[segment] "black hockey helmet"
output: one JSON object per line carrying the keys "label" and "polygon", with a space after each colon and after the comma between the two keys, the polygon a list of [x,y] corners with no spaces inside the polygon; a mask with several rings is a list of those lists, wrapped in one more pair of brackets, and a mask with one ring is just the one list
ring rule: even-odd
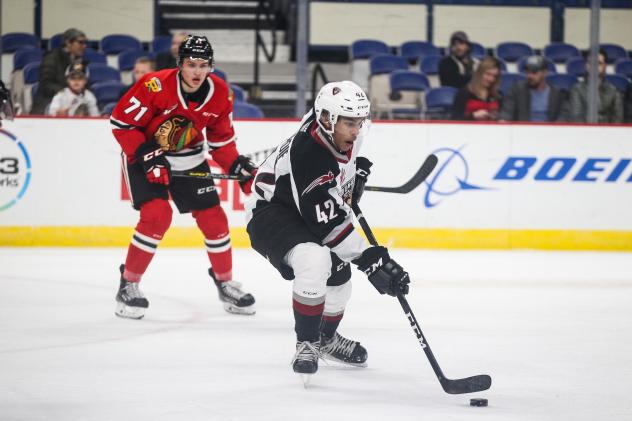
{"label": "black hockey helmet", "polygon": [[178,51],[178,63],[180,66],[185,58],[200,59],[207,60],[212,69],[214,65],[213,50],[211,45],[207,38],[204,36],[187,35],[180,45]]}

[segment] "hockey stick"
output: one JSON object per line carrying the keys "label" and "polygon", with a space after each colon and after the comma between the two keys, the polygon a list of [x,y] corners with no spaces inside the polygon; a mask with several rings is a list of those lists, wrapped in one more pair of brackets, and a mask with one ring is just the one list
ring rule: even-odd
{"label": "hockey stick", "polygon": [[[418,170],[408,182],[398,187],[365,186],[365,191],[370,191],[405,194],[410,192],[419,186],[433,170],[437,163],[437,157],[431,153]],[[239,175],[235,175],[207,172],[185,171],[171,171],[171,176],[178,177],[183,177],[203,179],[224,179],[240,181],[245,181],[246,177]]]}
{"label": "hockey stick", "polygon": [[436,166],[438,159],[434,154],[430,154],[426,159],[413,177],[406,183],[398,187],[387,187],[369,186],[365,186],[364,191],[370,191],[405,194],[410,192],[420,185],[423,182]]}
{"label": "hockey stick", "polygon": [[171,171],[171,176],[176,177],[182,177],[204,179],[223,179],[241,181],[245,181],[247,177],[241,175],[227,174],[207,172],[194,171],[190,171]]}
{"label": "hockey stick", "polygon": [[[431,349],[427,340],[423,334],[419,325],[405,297],[401,293],[397,293],[397,298],[408,320],[438,379],[444,391],[450,394],[460,394],[477,392],[489,389],[491,385],[491,377],[488,375],[478,375],[461,379],[450,379],[445,376],[440,367]],[[369,241],[372,245],[377,246],[378,244],[376,239],[372,232],[357,203],[353,202],[352,207],[357,219]]]}

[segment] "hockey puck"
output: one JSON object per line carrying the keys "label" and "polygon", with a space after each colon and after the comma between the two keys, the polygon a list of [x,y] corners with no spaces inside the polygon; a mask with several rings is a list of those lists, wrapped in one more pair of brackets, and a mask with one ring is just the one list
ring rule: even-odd
{"label": "hockey puck", "polygon": [[481,407],[487,407],[488,405],[488,401],[487,399],[479,398],[472,398],[474,399],[470,399],[470,406]]}

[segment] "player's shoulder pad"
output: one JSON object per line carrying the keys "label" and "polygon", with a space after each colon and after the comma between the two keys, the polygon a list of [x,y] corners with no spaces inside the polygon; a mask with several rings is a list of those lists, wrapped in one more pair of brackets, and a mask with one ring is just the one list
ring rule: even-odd
{"label": "player's shoulder pad", "polygon": [[232,102],[232,91],[229,86],[227,82],[215,74],[210,72],[208,75],[213,86],[214,96],[225,98],[230,98]]}
{"label": "player's shoulder pad", "polygon": [[337,175],[339,172],[339,166],[336,160],[332,154],[317,143],[315,139],[311,136],[309,128],[307,131],[300,131],[295,135],[290,152],[293,164],[298,164],[299,167],[304,169],[308,172],[318,171],[326,169],[331,169]]}
{"label": "player's shoulder pad", "polygon": [[141,83],[144,88],[150,93],[156,93],[161,92],[164,88],[165,84],[170,83],[170,79],[175,78],[177,73],[177,67],[172,69],[165,69],[154,72],[151,72],[145,75],[138,83]]}

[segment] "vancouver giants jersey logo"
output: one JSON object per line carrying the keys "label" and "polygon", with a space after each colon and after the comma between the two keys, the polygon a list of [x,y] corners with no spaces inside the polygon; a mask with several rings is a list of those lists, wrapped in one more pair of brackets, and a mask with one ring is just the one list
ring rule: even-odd
{"label": "vancouver giants jersey logo", "polygon": [[328,173],[320,176],[310,183],[304,190],[301,194],[301,197],[305,195],[317,187],[317,186],[322,185],[333,182],[335,179],[334,175],[332,171],[329,171]]}

